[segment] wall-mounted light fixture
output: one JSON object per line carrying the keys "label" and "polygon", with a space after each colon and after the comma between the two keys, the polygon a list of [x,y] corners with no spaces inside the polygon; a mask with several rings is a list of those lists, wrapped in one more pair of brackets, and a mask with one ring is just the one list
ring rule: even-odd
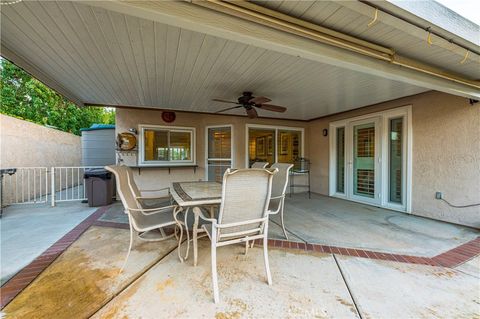
{"label": "wall-mounted light fixture", "polygon": [[322,134],[322,135],[326,137],[327,135],[328,137],[328,129],[323,129]]}
{"label": "wall-mounted light fixture", "polygon": [[138,132],[136,128],[129,128],[128,131],[136,135],[138,134]]}

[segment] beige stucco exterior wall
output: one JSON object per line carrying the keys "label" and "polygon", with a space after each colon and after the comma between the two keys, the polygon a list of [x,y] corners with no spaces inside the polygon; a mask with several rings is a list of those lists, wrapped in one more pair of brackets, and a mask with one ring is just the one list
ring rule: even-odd
{"label": "beige stucco exterior wall", "polygon": [[0,115],[0,167],[4,168],[11,167],[41,167],[64,166],[80,166],[81,158],[81,150],[80,137],[75,135],[22,120],[1,114]]}
{"label": "beige stucco exterior wall", "polygon": [[[50,167],[81,166],[81,138],[75,135],[8,116],[0,114],[0,168],[47,167],[50,173]],[[37,200],[47,192],[50,192],[50,177],[44,169],[19,170],[15,175],[5,177],[3,183],[3,204],[7,205],[15,201],[26,201]],[[69,179],[68,183],[63,185],[71,184]]]}
{"label": "beige stucco exterior wall", "polygon": [[322,137],[322,130],[329,127],[329,122],[407,105],[412,105],[412,122],[413,138],[412,161],[412,213],[418,215],[476,227],[480,227],[480,206],[465,208],[453,208],[441,201],[434,199],[435,191],[441,191],[446,199],[457,205],[480,203],[480,104],[471,106],[467,99],[438,92],[429,92],[388,102],[316,120],[309,123],[309,141],[310,157],[312,161],[312,191],[327,195],[329,191],[329,137]]}
{"label": "beige stucco exterior wall", "polygon": [[[198,167],[195,174],[192,168],[175,168],[171,170],[170,175],[167,169],[157,168],[142,168],[139,173],[135,170],[137,181],[143,189],[156,189],[170,186],[171,182],[180,181],[205,180],[205,157],[206,127],[218,125],[233,125],[233,167],[238,168],[244,168],[246,165],[246,124],[254,124],[284,126],[306,128],[309,123],[300,121],[275,120],[271,119],[256,119],[252,120],[245,117],[182,112],[176,112],[176,120],[169,124],[164,122],[161,117],[161,111],[144,109],[117,108],[116,113],[116,133],[125,132],[130,128],[134,128],[138,129],[139,124],[192,127],[196,127],[196,159]],[[122,157],[126,165],[133,166],[137,166],[137,158],[136,153],[123,153]],[[305,131],[305,146],[304,155],[308,156],[308,132]]]}

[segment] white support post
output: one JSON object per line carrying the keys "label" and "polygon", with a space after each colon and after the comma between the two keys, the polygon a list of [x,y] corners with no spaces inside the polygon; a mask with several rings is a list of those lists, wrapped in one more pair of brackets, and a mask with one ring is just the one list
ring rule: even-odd
{"label": "white support post", "polygon": [[54,207],[55,205],[55,167],[51,167],[51,206]]}

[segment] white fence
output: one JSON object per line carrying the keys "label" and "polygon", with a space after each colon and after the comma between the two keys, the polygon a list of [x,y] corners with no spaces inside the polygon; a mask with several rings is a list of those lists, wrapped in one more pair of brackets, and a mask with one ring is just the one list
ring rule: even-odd
{"label": "white fence", "polygon": [[16,172],[11,175],[4,175],[2,183],[2,194],[1,205],[4,206],[13,204],[44,203],[50,202],[53,207],[57,202],[85,200],[86,196],[84,175],[85,171],[90,169],[101,168],[100,166],[81,166],[77,167],[22,167],[16,168]]}

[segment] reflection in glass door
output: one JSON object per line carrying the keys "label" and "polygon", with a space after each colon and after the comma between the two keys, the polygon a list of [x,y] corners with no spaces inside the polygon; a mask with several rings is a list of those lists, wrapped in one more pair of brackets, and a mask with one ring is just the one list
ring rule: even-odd
{"label": "reflection in glass door", "polygon": [[376,204],[381,204],[381,167],[378,160],[380,152],[380,139],[381,131],[379,128],[380,122],[379,118],[370,118],[359,121],[352,121],[346,125],[348,136],[348,142],[349,148],[347,173],[348,177],[349,191],[346,197],[354,200]]}
{"label": "reflection in glass door", "polygon": [[354,136],[353,172],[353,193],[358,196],[363,196],[371,198],[374,198],[375,194],[375,123],[368,123],[366,124],[353,126]]}
{"label": "reflection in glass door", "polygon": [[222,181],[225,170],[232,167],[232,130],[231,126],[224,126],[220,127],[207,127],[207,177],[208,181],[215,181],[220,182]]}

